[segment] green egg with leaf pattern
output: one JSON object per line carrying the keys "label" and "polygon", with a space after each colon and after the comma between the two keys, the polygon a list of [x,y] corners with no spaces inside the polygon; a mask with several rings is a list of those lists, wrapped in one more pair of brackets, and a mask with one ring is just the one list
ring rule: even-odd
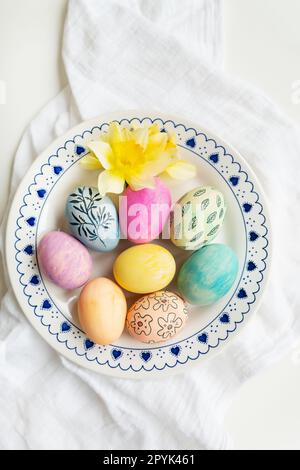
{"label": "green egg with leaf pattern", "polygon": [[224,198],[222,193],[218,190],[208,186],[197,187],[187,193],[175,204],[171,217],[171,240],[176,246],[186,250],[197,250],[202,246],[212,241],[218,234],[222,226],[226,212],[226,207]]}

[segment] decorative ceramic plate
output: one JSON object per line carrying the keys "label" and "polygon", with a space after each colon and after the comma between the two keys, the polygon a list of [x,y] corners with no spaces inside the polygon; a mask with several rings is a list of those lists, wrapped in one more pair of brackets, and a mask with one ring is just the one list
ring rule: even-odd
{"label": "decorative ceramic plate", "polygon": [[[255,175],[238,153],[220,139],[195,124],[161,115],[126,112],[121,114],[96,119],[81,124],[56,141],[37,158],[20,185],[16,194],[11,209],[7,228],[6,249],[7,266],[15,294],[26,315],[34,327],[56,351],[79,364],[98,372],[124,377],[152,377],[175,371],[183,371],[194,363],[198,365],[207,357],[230,341],[241,328],[252,316],[264,290],[270,257],[269,223],[265,200]],[[36,256],[36,247],[41,237],[48,231],[59,229],[65,230],[64,209],[67,196],[77,185],[96,185],[97,173],[83,170],[78,161],[87,153],[86,144],[106,130],[112,118],[125,126],[135,123],[158,123],[162,128],[175,130],[178,136],[180,151],[183,158],[197,165],[197,178],[184,182],[171,182],[170,187],[174,202],[188,191],[199,185],[210,185],[220,190],[224,195],[227,205],[227,214],[220,234],[215,241],[228,244],[237,254],[239,261],[239,271],[235,284],[228,294],[217,303],[207,307],[190,307],[188,323],[178,337],[157,345],[147,345],[138,342],[125,332],[115,344],[104,346],[93,343],[79,327],[76,310],[76,300],[80,291],[66,291],[52,284],[41,271]],[[131,244],[123,239],[115,251],[108,253],[92,253],[94,264],[93,277],[102,276],[112,277],[112,264],[117,255]],[[191,253],[178,249],[168,240],[158,241],[174,254],[178,268]],[[139,297],[128,294],[128,305]]]}

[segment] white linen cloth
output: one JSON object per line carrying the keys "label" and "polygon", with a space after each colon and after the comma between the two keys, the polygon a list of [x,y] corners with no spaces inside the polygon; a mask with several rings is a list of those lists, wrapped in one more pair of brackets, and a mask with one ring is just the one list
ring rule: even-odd
{"label": "white linen cloth", "polygon": [[[292,348],[299,336],[299,292],[297,288],[300,259],[298,246],[300,224],[297,216],[300,197],[298,179],[300,175],[300,133],[298,128],[284,116],[270,100],[257,90],[222,72],[221,15],[221,0],[165,0],[161,2],[149,0],[70,0],[64,35],[63,56],[69,84],[31,123],[23,138],[16,156],[12,179],[11,197],[34,158],[56,137],[80,121],[107,112],[135,108],[156,110],[185,117],[200,123],[233,144],[247,159],[263,183],[272,217],[274,245],[272,274],[261,306],[252,321],[219,355],[180,375],[153,380],[133,381],[106,377],[81,368],[61,357],[44,342],[28,323],[16,301],[10,287],[2,300],[0,318],[0,449],[222,449],[232,446],[223,428],[224,414],[237,389],[245,380]],[[2,250],[5,225],[3,221],[1,238]]]}

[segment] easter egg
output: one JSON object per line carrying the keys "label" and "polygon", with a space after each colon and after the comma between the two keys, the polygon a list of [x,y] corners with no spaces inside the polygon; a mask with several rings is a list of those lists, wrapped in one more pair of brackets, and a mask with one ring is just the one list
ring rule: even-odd
{"label": "easter egg", "polygon": [[117,212],[116,208],[111,200],[108,196],[101,197],[97,188],[91,187],[86,187],[82,186],[75,189],[68,197],[65,210],[66,215],[72,235],[81,241],[84,245],[93,250],[101,252],[107,252],[112,250],[119,244],[119,225]]}
{"label": "easter egg", "polygon": [[80,287],[87,282],[91,274],[92,268],[92,259],[87,249],[77,240],[73,237],[63,232],[57,231],[52,231],[43,236],[38,245],[37,253],[39,263],[43,271],[54,283],[63,288],[68,289],[72,289]]}
{"label": "easter egg", "polygon": [[142,244],[150,242],[159,236],[169,216],[172,204],[170,191],[159,177],[154,178],[156,188],[152,189],[146,188],[135,191],[128,187],[121,198],[119,212],[121,229],[126,238],[137,244]]}
{"label": "easter egg", "polygon": [[210,242],[217,236],[223,223],[226,211],[224,198],[221,192],[211,187],[197,187],[183,196],[176,204],[172,213],[171,222],[171,240],[177,246],[186,250],[197,250],[201,246]]}
{"label": "easter egg", "polygon": [[180,292],[187,301],[193,304],[204,306],[216,302],[224,296],[232,287],[237,275],[238,269],[238,260],[236,254],[228,246],[221,244],[211,244],[203,247],[191,255],[185,262],[180,269],[177,281],[177,285]]}
{"label": "easter egg", "polygon": [[108,344],[118,339],[122,334],[125,324],[127,309],[126,300],[124,294],[118,285],[109,279],[101,277],[92,280],[85,285],[80,294],[78,302],[78,314],[80,323],[83,329],[89,338],[96,343],[104,345]]}
{"label": "easter egg", "polygon": [[184,326],[187,319],[187,311],[185,303],[181,297],[174,293],[167,291],[159,291],[144,296],[135,302],[129,310],[126,319],[126,326],[128,331],[133,337],[142,342],[149,343],[155,343],[165,341],[176,335]]}
{"label": "easter egg", "polygon": [[174,258],[170,252],[161,246],[153,244],[145,244],[131,247],[121,253],[116,259],[113,266],[113,270],[114,276],[119,285],[130,292],[141,293],[148,293],[163,289],[170,283],[174,276],[176,270],[176,266]]}

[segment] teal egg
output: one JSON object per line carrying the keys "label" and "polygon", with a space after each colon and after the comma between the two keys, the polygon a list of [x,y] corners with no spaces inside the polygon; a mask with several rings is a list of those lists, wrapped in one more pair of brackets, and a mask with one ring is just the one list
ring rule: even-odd
{"label": "teal egg", "polygon": [[119,243],[120,234],[118,216],[116,208],[109,196],[101,197],[97,188],[91,187],[86,187],[82,186],[75,189],[68,197],[65,210],[65,214],[68,221],[71,233],[87,247],[93,250],[101,252],[107,252],[113,250]]}
{"label": "teal egg", "polygon": [[180,269],[177,281],[178,288],[181,294],[192,304],[203,306],[212,304],[222,298],[232,287],[238,272],[238,260],[236,255],[231,248],[223,244],[211,244],[203,247],[187,259]]}

